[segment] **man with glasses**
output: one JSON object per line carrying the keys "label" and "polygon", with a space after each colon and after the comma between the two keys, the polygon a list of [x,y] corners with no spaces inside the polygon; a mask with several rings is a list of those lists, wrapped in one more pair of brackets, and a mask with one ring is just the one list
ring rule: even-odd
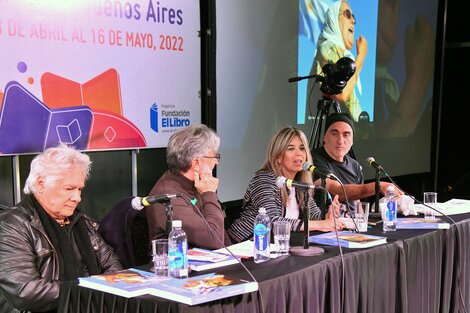
{"label": "man with glasses", "polygon": [[[205,125],[200,124],[180,129],[171,136],[167,148],[167,157],[168,169],[156,183],[149,195],[172,194],[181,194],[182,196],[171,200],[173,211],[172,218],[176,220],[182,220],[182,228],[186,232],[189,245],[209,249],[217,249],[231,243],[225,234],[224,225],[224,214],[216,192],[219,182],[211,173],[220,160],[220,154],[217,152],[220,144],[220,139],[216,133]],[[147,216],[149,227],[150,240],[167,237],[167,214],[165,205],[157,203],[147,208]]]}

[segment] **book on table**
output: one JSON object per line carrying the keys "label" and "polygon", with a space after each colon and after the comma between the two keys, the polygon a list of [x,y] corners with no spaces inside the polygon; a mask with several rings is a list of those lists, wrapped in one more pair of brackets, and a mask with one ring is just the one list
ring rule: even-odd
{"label": "book on table", "polygon": [[198,248],[188,249],[188,261],[190,269],[196,271],[201,271],[216,268],[238,263],[239,262],[236,258],[231,255],[213,251]]}
{"label": "book on table", "polygon": [[79,286],[101,291],[128,298],[137,296],[148,295],[152,295],[190,305],[198,304],[229,297],[258,290],[258,283],[244,280],[238,278],[216,273],[205,274],[184,279],[180,279],[165,277],[160,277],[151,272],[131,268],[124,270],[111,273],[79,278]]}
{"label": "book on table", "polygon": [[309,236],[309,242],[322,245],[327,245],[336,246],[340,245],[347,248],[365,248],[380,245],[386,243],[386,237],[380,236],[376,236],[363,233],[357,233],[345,231],[340,231],[336,232],[332,231],[333,232],[324,233],[316,235]]}
{"label": "book on table", "polygon": [[252,282],[216,273],[212,273],[183,279],[172,279],[153,284],[149,289],[149,294],[190,305],[194,305],[251,292],[258,290],[258,286],[257,282]]}
{"label": "book on table", "polygon": [[154,273],[131,268],[116,272],[86,277],[79,277],[79,286],[81,286],[106,292],[128,298],[148,294],[148,288],[150,284],[170,278],[156,276]]}
{"label": "book on table", "polygon": [[450,229],[450,224],[446,222],[439,218],[397,218],[396,228],[399,229]]}

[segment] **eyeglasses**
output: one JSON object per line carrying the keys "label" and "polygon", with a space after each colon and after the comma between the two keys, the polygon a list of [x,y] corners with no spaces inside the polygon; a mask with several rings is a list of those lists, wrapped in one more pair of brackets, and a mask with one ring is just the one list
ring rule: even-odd
{"label": "eyeglasses", "polygon": [[215,156],[203,156],[203,158],[209,158],[216,159],[217,162],[220,162],[221,157],[220,153],[216,153]]}
{"label": "eyeglasses", "polygon": [[343,16],[349,20],[353,19],[353,23],[355,26],[356,22],[356,19],[354,15],[349,9],[345,9],[344,11],[340,12],[340,16],[342,14]]}

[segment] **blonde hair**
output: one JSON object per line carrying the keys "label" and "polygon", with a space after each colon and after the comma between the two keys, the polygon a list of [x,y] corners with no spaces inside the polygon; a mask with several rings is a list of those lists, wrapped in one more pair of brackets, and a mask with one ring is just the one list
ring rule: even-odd
{"label": "blonde hair", "polygon": [[[267,147],[265,160],[260,170],[261,171],[272,171],[278,176],[283,176],[281,164],[277,162],[278,158],[283,155],[288,148],[289,144],[294,137],[298,136],[305,148],[306,157],[306,161],[312,164],[312,157],[309,148],[309,144],[306,135],[298,128],[290,126],[286,126],[273,135]],[[312,175],[310,172],[302,170],[296,174],[295,179],[296,180],[312,184],[313,182]],[[282,188],[281,190],[283,206],[287,199],[287,192],[286,188]]]}

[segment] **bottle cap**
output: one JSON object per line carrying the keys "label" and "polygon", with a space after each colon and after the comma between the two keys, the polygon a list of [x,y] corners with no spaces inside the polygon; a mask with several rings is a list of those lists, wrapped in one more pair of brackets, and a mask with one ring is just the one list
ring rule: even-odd
{"label": "bottle cap", "polygon": [[172,223],[172,227],[182,227],[182,221],[180,220],[173,220]]}
{"label": "bottle cap", "polygon": [[387,188],[387,191],[393,191],[394,192],[395,191],[395,187],[393,185],[389,185]]}
{"label": "bottle cap", "polygon": [[259,213],[266,213],[266,208],[262,207],[259,208]]}

